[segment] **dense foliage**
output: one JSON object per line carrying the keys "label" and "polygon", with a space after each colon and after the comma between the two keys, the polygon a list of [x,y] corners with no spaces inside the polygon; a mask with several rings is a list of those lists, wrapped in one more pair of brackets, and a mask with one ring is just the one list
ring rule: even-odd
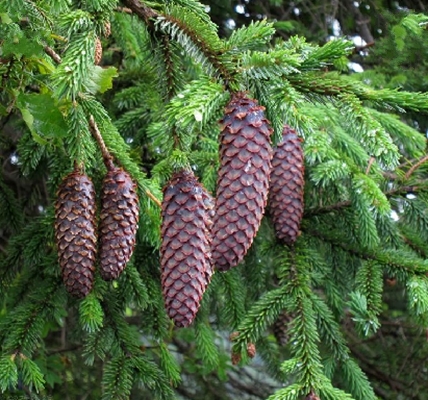
{"label": "dense foliage", "polygon": [[[366,22],[377,45],[372,49],[355,49],[353,42],[338,36],[326,41],[332,25],[319,26],[320,16],[337,17],[348,39],[356,33],[360,16],[368,12],[346,1],[338,3],[337,13],[327,7],[319,14],[303,0],[300,15],[282,1],[247,1],[248,13],[238,17],[229,2],[213,2],[210,8],[194,0],[143,1],[137,0],[17,0],[0,2],[0,153],[2,164],[0,179],[0,388],[2,398],[105,399],[335,399],[425,399],[428,315],[428,192],[426,144],[428,97],[426,91],[427,16],[375,2],[383,25]],[[246,91],[264,107],[274,130],[271,141],[279,142],[285,122],[301,136],[305,159],[305,210],[300,235],[295,245],[287,246],[276,240],[269,209],[245,261],[228,272],[215,272],[194,323],[188,328],[175,328],[164,311],[159,260],[162,188],[173,173],[184,168],[192,169],[206,188],[215,195],[219,158],[218,151],[219,121],[233,92]],[[91,131],[91,116],[115,161],[138,183],[140,214],[135,253],[118,280],[105,283],[97,272],[92,292],[80,301],[68,295],[62,281],[54,235],[55,199],[61,180],[79,164],[92,180],[98,194],[106,171],[101,150]],[[360,74],[349,74],[349,59],[371,68]],[[223,22],[229,17],[239,22],[236,30]],[[103,54],[100,65],[95,64],[101,41]],[[354,6],[355,19],[343,12]],[[336,2],[313,1],[318,5]],[[250,360],[255,345],[257,356]]]}

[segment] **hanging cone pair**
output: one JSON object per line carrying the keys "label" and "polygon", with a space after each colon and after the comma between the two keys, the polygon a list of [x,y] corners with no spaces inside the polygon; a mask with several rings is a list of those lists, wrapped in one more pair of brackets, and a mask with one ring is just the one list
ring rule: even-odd
{"label": "hanging cone pair", "polygon": [[[162,242],[161,249],[162,285],[167,313],[174,321],[177,326],[188,326],[193,320],[200,305],[200,301],[212,274],[211,258],[218,269],[224,271],[238,264],[243,258],[248,250],[259,227],[266,204],[272,153],[270,142],[271,128],[263,113],[264,107],[258,105],[256,100],[250,99],[244,93],[240,92],[235,94],[226,108],[222,124],[220,152],[221,164],[218,180],[216,205],[212,224],[209,212],[212,202],[209,196],[191,172],[180,172],[174,175],[164,189],[164,200],[162,204]],[[210,247],[210,230],[211,224],[213,240]]]}
{"label": "hanging cone pair", "polygon": [[[96,225],[96,206],[95,191],[92,181],[77,168],[65,177],[57,192],[57,200],[55,206],[55,233],[63,279],[67,290],[71,294],[79,298],[85,297],[92,288],[94,277],[97,244]],[[132,254],[135,244],[135,236],[137,228],[139,204],[135,185],[129,175],[122,168],[113,167],[103,180],[99,232],[99,244],[100,274],[104,280],[116,279],[124,269]]]}
{"label": "hanging cone pair", "polygon": [[222,130],[220,137],[220,160],[221,164],[218,176],[216,207],[216,214],[214,219],[212,251],[215,264],[218,270],[225,271],[241,262],[251,245],[260,225],[269,191],[269,202],[277,237],[289,245],[293,244],[297,239],[303,212],[304,167],[301,141],[294,130],[285,124],[283,131],[283,137],[273,153],[270,144],[271,129],[263,113],[264,107],[257,105],[257,101],[247,97],[245,93],[240,92],[233,96],[225,111],[225,116],[221,122]]}
{"label": "hanging cone pair", "polygon": [[166,311],[177,327],[184,327],[190,325],[195,317],[200,305],[201,300],[213,273],[211,263],[210,240],[210,232],[212,221],[213,200],[196,178],[192,171],[182,171],[174,174],[163,190],[164,194],[162,205],[162,222],[161,231],[162,239],[161,250],[162,285]]}
{"label": "hanging cone pair", "polygon": [[[96,228],[96,206],[95,191],[92,181],[76,166],[74,171],[65,177],[58,190],[55,208],[55,233],[63,279],[68,292],[77,297],[85,297],[92,288],[94,277],[97,243]],[[108,281],[115,279],[119,276],[130,259],[133,252],[136,240],[136,233],[138,226],[139,202],[136,186],[129,174],[121,168],[115,166],[92,116],[89,122],[91,130],[99,144],[107,170],[102,186],[98,249],[101,278]]]}

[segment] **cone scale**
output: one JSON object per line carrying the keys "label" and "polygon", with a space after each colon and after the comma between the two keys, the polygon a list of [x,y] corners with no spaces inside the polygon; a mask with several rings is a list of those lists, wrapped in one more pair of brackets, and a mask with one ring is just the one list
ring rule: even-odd
{"label": "cone scale", "polygon": [[94,186],[90,179],[77,168],[64,178],[58,190],[55,206],[55,235],[58,251],[58,256],[64,283],[68,292],[75,297],[83,298],[91,291],[93,284],[96,254],[96,230],[95,217],[96,207]]}
{"label": "cone scale", "polygon": [[191,171],[182,171],[174,174],[163,190],[164,194],[162,205],[162,224],[161,228],[162,242],[160,251],[162,273],[161,278],[165,307],[169,316],[177,327],[185,327],[192,323],[200,306],[202,296],[212,276],[210,244],[211,211],[213,207],[213,202],[211,197],[197,180]]}
{"label": "cone scale", "polygon": [[220,168],[218,174],[215,214],[213,228],[213,241],[212,246],[213,260],[217,269],[221,271],[225,271],[239,264],[242,260],[250,247],[259,228],[267,201],[272,153],[270,136],[273,131],[264,115],[264,107],[258,105],[257,101],[248,97],[244,92],[234,94],[225,111],[225,117],[220,121],[222,130],[220,137]]}
{"label": "cone scale", "polygon": [[296,240],[300,233],[300,225],[303,214],[304,172],[304,165],[303,152],[300,139],[294,130],[285,124],[283,131],[283,136],[282,140],[275,149],[272,164],[272,170],[269,197],[270,212],[273,220],[276,236],[287,244],[292,245]]}

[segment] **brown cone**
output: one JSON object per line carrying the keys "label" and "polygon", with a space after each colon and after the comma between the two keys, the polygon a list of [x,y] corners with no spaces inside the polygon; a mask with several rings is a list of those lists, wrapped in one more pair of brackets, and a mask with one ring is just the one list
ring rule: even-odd
{"label": "brown cone", "polygon": [[139,209],[139,201],[136,189],[136,185],[128,173],[121,168],[115,167],[108,171],[103,181],[102,190],[99,236],[100,248],[99,252],[100,262],[100,271],[101,277],[105,280],[112,280],[117,278],[121,273],[130,259],[133,252],[136,240],[136,232],[138,227]]}
{"label": "brown cone", "polygon": [[64,178],[58,190],[55,208],[55,235],[58,251],[59,262],[61,267],[63,280],[69,293],[79,298],[85,297],[92,290],[95,269],[96,249],[96,239],[95,216],[96,208],[94,187],[92,182],[87,176],[82,174],[76,169]]}
{"label": "brown cone", "polygon": [[96,36],[95,42],[94,59],[94,63],[95,65],[99,65],[101,61],[103,53],[102,45],[101,40],[97,37]]}
{"label": "brown cone", "polygon": [[175,173],[163,190],[164,194],[162,205],[162,225],[161,229],[162,241],[161,248],[162,286],[166,309],[169,317],[173,319],[176,326],[183,327],[190,325],[195,317],[200,305],[201,300],[212,275],[210,247],[210,228],[212,224],[210,212],[213,208],[213,202],[211,197],[197,180],[191,171],[183,171]]}
{"label": "brown cone", "polygon": [[220,137],[220,160],[221,164],[218,175],[216,207],[216,213],[214,218],[212,251],[214,263],[219,270],[225,271],[240,263],[250,247],[259,228],[267,200],[272,153],[270,136],[273,131],[264,115],[264,107],[258,105],[256,100],[248,98],[245,93],[241,92],[234,95],[225,110],[225,116],[221,122],[222,130]]}
{"label": "brown cone", "polygon": [[284,346],[288,343],[289,339],[289,332],[290,324],[292,320],[292,316],[290,316],[286,311],[282,311],[275,322],[272,327],[273,333],[279,345]]}
{"label": "brown cone", "polygon": [[106,21],[108,22],[105,22],[104,27],[104,37],[108,38],[111,34],[111,25],[110,21]]}
{"label": "brown cone", "polygon": [[300,139],[294,130],[285,124],[283,131],[283,138],[274,151],[274,155],[272,161],[272,170],[269,197],[269,205],[274,224],[276,236],[289,245],[293,244],[296,240],[300,232],[300,224],[303,214],[304,168],[303,153]]}
{"label": "brown cone", "polygon": [[247,345],[247,353],[248,357],[253,358],[255,357],[256,353],[256,347],[254,343],[250,342],[248,342]]}
{"label": "brown cone", "polygon": [[232,352],[231,355],[231,357],[232,365],[236,365],[240,363],[239,362],[243,359],[242,358],[240,353],[236,353]]}

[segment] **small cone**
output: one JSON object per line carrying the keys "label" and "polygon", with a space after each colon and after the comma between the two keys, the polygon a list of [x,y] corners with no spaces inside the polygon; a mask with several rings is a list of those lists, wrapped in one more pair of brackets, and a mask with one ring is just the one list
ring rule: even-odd
{"label": "small cone", "polygon": [[102,193],[99,234],[100,248],[99,252],[100,256],[100,273],[102,278],[107,281],[115,279],[121,274],[132,255],[136,240],[136,232],[138,227],[139,209],[139,201],[136,189],[136,185],[128,173],[121,168],[113,167],[107,173],[104,179],[102,187]]}
{"label": "small cone", "polygon": [[164,198],[162,204],[162,225],[161,230],[162,240],[161,249],[162,285],[166,311],[177,327],[184,327],[191,324],[200,306],[200,302],[213,273],[211,265],[210,242],[210,228],[212,224],[210,213],[213,207],[213,202],[211,197],[197,180],[192,172],[183,171],[175,173],[164,189]]}
{"label": "small cone", "polygon": [[63,280],[69,293],[79,298],[85,297],[92,290],[95,269],[96,249],[96,239],[95,216],[96,208],[94,187],[91,180],[76,169],[66,176],[58,189],[55,207],[55,236],[58,249],[59,262],[61,267]]}
{"label": "small cone", "polygon": [[279,345],[284,346],[288,343],[289,339],[289,332],[290,324],[292,320],[292,316],[290,316],[286,311],[282,311],[275,322],[272,327],[273,333]]}
{"label": "small cone", "polygon": [[231,355],[231,359],[232,365],[236,365],[240,363],[239,362],[243,359],[242,358],[240,353],[236,353],[232,352]]}
{"label": "small cone", "polygon": [[248,343],[247,344],[247,353],[248,357],[253,358],[255,357],[256,353],[256,347],[254,343],[250,342]]}
{"label": "small cone", "polygon": [[287,244],[292,245],[296,240],[300,232],[300,225],[303,214],[304,168],[303,153],[301,141],[294,130],[285,124],[283,131],[283,138],[274,151],[274,155],[272,161],[272,169],[269,196],[269,205],[274,224],[276,236]]}
{"label": "small cone", "polygon": [[108,38],[111,34],[111,25],[110,21],[107,21],[104,25],[104,37]]}
{"label": "small cone", "polygon": [[248,98],[245,93],[240,92],[234,95],[225,110],[225,116],[221,122],[222,130],[220,137],[220,160],[221,164],[218,175],[216,207],[216,213],[214,218],[212,251],[215,265],[221,271],[225,271],[239,264],[242,260],[250,247],[259,228],[267,200],[272,153],[270,136],[273,131],[264,115],[264,107],[258,105],[256,100]]}
{"label": "small cone", "polygon": [[94,63],[95,65],[99,65],[101,61],[103,53],[102,45],[101,40],[97,37],[95,40],[95,44],[94,59]]}

